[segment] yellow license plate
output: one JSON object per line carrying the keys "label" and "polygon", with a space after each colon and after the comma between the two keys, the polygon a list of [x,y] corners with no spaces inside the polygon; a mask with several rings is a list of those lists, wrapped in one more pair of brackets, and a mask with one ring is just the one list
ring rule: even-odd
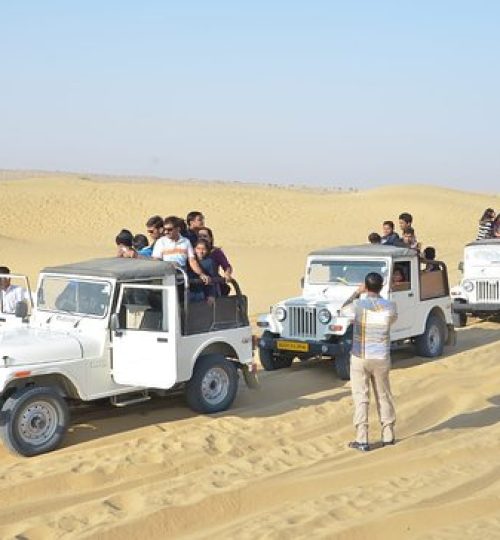
{"label": "yellow license plate", "polygon": [[277,347],[279,350],[283,350],[296,351],[305,352],[309,351],[309,344],[305,343],[291,341],[279,340],[277,342]]}

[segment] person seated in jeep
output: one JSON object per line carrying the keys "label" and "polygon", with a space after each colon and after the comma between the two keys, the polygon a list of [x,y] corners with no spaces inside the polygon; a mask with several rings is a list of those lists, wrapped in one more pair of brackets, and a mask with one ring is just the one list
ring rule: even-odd
{"label": "person seated in jeep", "polygon": [[[13,314],[16,312],[16,306],[18,302],[28,301],[28,296],[27,291],[22,287],[11,284],[11,279],[7,277],[0,277],[0,313]],[[6,266],[0,266],[0,274],[10,274],[10,269]]]}
{"label": "person seated in jeep", "polygon": [[414,249],[418,252],[420,252],[421,244],[417,241],[413,227],[408,227],[404,230],[403,235],[403,241],[407,248],[408,247]]}
{"label": "person seated in jeep", "polygon": [[203,270],[200,266],[195,256],[193,248],[190,241],[185,237],[181,235],[181,228],[183,225],[183,220],[175,216],[170,216],[164,219],[164,231],[165,235],[157,240],[153,248],[152,257],[161,260],[174,263],[183,268],[187,268],[188,263],[191,270],[206,284],[210,283],[210,278]]}
{"label": "person seated in jeep", "polygon": [[137,258],[138,255],[137,252],[133,246],[133,236],[131,232],[126,229],[122,229],[115,239],[117,247],[117,257],[124,258]]}
{"label": "person seated in jeep", "polygon": [[394,230],[394,222],[389,220],[383,222],[382,228],[383,234],[381,238],[381,243],[385,245],[396,245],[400,239],[398,234]]}
{"label": "person seated in jeep", "polygon": [[406,281],[403,270],[399,267],[395,267],[393,271],[392,279],[392,283],[393,285],[402,283]]}
{"label": "person seated in jeep", "polygon": [[[195,243],[194,252],[197,260],[204,273],[212,278],[216,278],[216,272],[214,263],[210,256],[210,244],[205,240],[200,239]],[[189,297],[191,302],[199,302],[206,301],[210,303],[214,302],[216,296],[220,296],[219,288],[218,284],[212,282],[212,283],[206,285],[202,284],[191,284]],[[191,279],[200,279],[194,272],[191,271],[187,273]]]}
{"label": "person seated in jeep", "polygon": [[[434,247],[430,246],[427,246],[423,251],[423,259],[431,261],[435,260],[436,255],[436,251]],[[429,262],[431,263],[426,263],[425,268],[422,270],[425,272],[431,272],[438,271],[440,270],[439,265],[440,264]]]}

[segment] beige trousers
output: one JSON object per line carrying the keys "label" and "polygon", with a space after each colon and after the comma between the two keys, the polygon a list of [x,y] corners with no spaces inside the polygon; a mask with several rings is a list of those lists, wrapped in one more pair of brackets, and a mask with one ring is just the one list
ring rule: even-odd
{"label": "beige trousers", "polygon": [[356,429],[356,442],[363,443],[368,443],[368,416],[370,397],[370,381],[373,388],[379,419],[382,427],[382,441],[387,442],[394,440],[394,426],[396,417],[393,398],[390,387],[389,374],[391,365],[390,360],[368,360],[351,355],[350,375],[351,379],[351,387],[354,404],[354,415],[353,422]]}

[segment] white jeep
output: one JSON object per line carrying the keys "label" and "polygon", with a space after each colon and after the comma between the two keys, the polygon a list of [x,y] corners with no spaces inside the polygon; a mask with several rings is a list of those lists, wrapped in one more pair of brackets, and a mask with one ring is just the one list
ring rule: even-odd
{"label": "white jeep", "polygon": [[[391,340],[395,346],[407,342],[414,343],[418,354],[425,357],[435,357],[441,355],[445,344],[454,344],[455,334],[452,319],[446,264],[438,261],[425,261],[419,258],[415,250],[406,248],[380,245],[364,245],[331,248],[312,252],[307,260],[302,296],[281,301],[272,306],[269,314],[260,316],[257,323],[264,331],[259,341],[260,362],[267,371],[290,366],[294,358],[305,360],[315,357],[324,357],[334,359],[336,372],[341,379],[348,380],[350,375],[350,352],[352,344],[352,321],[340,315],[340,311],[356,291],[368,273],[376,272],[384,276],[384,286],[380,295],[396,302],[399,317],[391,329]],[[392,282],[395,269],[403,280],[397,283]]]}
{"label": "white jeep", "polygon": [[452,307],[455,326],[462,327],[466,325],[468,315],[483,317],[500,313],[500,239],[489,239],[471,242],[464,247],[464,259],[458,268],[464,272],[460,284],[452,288],[451,295],[453,302]]}
{"label": "white jeep", "polygon": [[116,407],[150,399],[151,394],[163,394],[170,389],[184,389],[188,404],[196,412],[213,413],[229,408],[236,395],[240,369],[249,387],[255,383],[255,365],[252,358],[252,335],[247,313],[247,301],[233,280],[235,294],[216,298],[214,304],[188,302],[189,281],[185,272],[173,264],[154,260],[113,258],[95,260],[44,269],[40,274],[35,305],[29,323],[5,328],[0,334],[0,431],[5,444],[13,451],[28,457],[52,450],[61,443],[69,422],[68,404],[73,400],[90,401],[109,397]]}

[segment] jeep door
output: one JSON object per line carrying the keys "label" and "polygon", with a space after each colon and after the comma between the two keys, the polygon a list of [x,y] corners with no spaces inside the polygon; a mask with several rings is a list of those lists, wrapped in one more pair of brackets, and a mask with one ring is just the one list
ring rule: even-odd
{"label": "jeep door", "polygon": [[389,288],[390,292],[390,299],[397,305],[398,318],[391,328],[391,340],[404,339],[412,335],[412,329],[414,325],[416,316],[415,308],[418,295],[418,277],[415,267],[410,260],[398,260],[393,263],[391,271]]}
{"label": "jeep door", "polygon": [[112,377],[117,384],[166,389],[173,387],[177,380],[176,345],[176,297],[174,288],[158,285],[127,285],[121,286],[114,320],[118,320],[111,332],[112,346]]}

